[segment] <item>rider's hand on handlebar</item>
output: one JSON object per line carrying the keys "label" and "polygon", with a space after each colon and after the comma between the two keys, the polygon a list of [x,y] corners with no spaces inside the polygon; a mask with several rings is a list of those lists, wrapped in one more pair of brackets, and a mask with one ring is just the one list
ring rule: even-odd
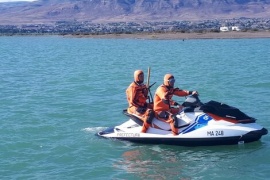
{"label": "rider's hand on handlebar", "polygon": [[192,91],[192,95],[198,95],[200,94],[196,91]]}

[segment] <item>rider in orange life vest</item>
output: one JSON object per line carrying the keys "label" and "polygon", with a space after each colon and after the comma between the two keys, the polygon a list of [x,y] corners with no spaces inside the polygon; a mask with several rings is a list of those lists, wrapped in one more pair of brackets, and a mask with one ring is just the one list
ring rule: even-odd
{"label": "rider in orange life vest", "polygon": [[144,83],[144,74],[142,70],[136,70],[134,73],[134,80],[129,86],[126,91],[127,99],[129,106],[127,110],[129,114],[135,114],[140,117],[143,122],[143,126],[141,132],[145,134],[147,130],[150,126],[154,117],[153,105],[146,102],[148,98],[148,89]]}
{"label": "rider in orange life vest", "polygon": [[[178,122],[175,115],[182,110],[182,106],[181,106],[176,102],[172,100],[173,95],[180,96],[185,96],[193,94],[197,94],[198,96],[198,91],[192,91],[182,90],[178,88],[174,88],[174,86],[175,80],[173,75],[171,74],[166,74],[164,77],[164,83],[157,88],[154,99],[154,109],[156,117],[160,120],[170,123],[171,128],[172,132],[174,135],[178,135]],[[178,106],[178,108],[172,107],[173,106]]]}

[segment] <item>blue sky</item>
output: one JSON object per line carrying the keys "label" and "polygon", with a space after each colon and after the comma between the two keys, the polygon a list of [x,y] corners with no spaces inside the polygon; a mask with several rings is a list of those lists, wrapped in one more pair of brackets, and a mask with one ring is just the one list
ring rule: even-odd
{"label": "blue sky", "polygon": [[32,2],[33,1],[37,1],[35,0],[0,0],[0,4],[2,2],[13,2],[26,1]]}

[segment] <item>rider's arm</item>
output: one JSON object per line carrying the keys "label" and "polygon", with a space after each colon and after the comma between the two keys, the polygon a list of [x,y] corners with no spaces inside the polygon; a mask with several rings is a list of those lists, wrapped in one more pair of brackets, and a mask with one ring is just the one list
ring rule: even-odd
{"label": "rider's arm", "polygon": [[192,91],[183,90],[178,88],[175,88],[174,91],[174,95],[179,96],[187,96],[192,94]]}

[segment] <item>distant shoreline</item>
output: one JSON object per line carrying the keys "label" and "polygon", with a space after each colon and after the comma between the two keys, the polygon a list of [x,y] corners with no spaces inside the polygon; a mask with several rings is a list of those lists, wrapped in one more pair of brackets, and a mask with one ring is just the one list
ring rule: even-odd
{"label": "distant shoreline", "polygon": [[64,37],[86,38],[109,39],[138,39],[169,40],[178,40],[199,39],[241,39],[262,38],[270,38],[270,31],[254,31],[250,32],[250,31],[245,32],[239,31],[231,31],[227,32],[215,32],[195,33],[174,33],[170,32],[166,33],[144,33],[124,34],[110,34],[94,35],[88,34],[90,35],[81,35],[83,34],[75,35],[64,35]]}
{"label": "distant shoreline", "polygon": [[19,33],[9,34],[0,34],[0,37],[7,36],[58,36],[68,38],[83,38],[104,39],[138,39],[159,40],[178,40],[199,39],[244,39],[265,38],[270,38],[270,30],[265,30],[267,31],[240,31],[218,32],[201,32],[203,33],[195,32],[188,33],[177,32],[155,33],[134,33],[124,34],[126,33],[118,34],[84,34],[86,33],[78,34],[69,34],[61,35],[63,34],[43,33],[29,33],[23,34]]}

